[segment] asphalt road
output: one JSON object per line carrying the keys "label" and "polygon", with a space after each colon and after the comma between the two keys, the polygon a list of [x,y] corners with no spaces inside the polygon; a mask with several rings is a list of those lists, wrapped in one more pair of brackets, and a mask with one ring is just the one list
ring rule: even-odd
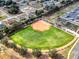
{"label": "asphalt road", "polygon": [[79,59],[79,40],[76,45],[72,51],[71,53],[72,55],[72,59]]}

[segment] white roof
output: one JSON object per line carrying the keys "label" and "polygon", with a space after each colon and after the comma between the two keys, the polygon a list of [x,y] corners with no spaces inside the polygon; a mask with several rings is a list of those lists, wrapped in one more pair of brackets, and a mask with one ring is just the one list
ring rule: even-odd
{"label": "white roof", "polygon": [[2,21],[0,21],[0,24],[2,24]]}

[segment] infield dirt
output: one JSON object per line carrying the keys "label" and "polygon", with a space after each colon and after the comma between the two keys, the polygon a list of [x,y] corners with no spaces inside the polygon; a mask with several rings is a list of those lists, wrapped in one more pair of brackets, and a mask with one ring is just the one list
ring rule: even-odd
{"label": "infield dirt", "polygon": [[51,25],[51,24],[48,23],[42,20],[40,20],[36,22],[31,25],[34,30],[41,31],[42,32],[46,30],[50,30],[49,29]]}

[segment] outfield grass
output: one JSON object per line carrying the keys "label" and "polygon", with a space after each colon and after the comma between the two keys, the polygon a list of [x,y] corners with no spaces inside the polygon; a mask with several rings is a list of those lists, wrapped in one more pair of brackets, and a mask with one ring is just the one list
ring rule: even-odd
{"label": "outfield grass", "polygon": [[11,36],[11,38],[15,43],[27,48],[37,48],[46,49],[53,48],[57,48],[64,45],[68,43],[74,39],[74,36],[71,35],[61,30],[54,27],[50,27],[50,29],[46,31],[42,32],[40,32],[33,30],[31,26],[28,26],[27,28],[20,31]]}

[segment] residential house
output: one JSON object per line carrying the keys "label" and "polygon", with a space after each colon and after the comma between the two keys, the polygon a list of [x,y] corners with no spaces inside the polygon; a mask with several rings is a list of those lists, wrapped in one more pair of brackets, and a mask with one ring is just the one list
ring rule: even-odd
{"label": "residential house", "polygon": [[17,20],[15,21],[22,23],[23,23],[29,19],[28,15],[24,13],[22,14],[17,16]]}
{"label": "residential house", "polygon": [[14,19],[16,18],[13,18],[5,20],[1,21],[3,22],[3,25],[4,23],[6,27],[10,29],[16,26],[17,24],[18,26],[18,22]]}
{"label": "residential house", "polygon": [[27,16],[28,19],[30,17],[28,16],[35,15],[35,12],[37,9],[33,7],[29,6],[28,6],[25,8],[21,9],[21,11],[25,13]]}
{"label": "residential house", "polygon": [[5,27],[5,26],[1,20],[0,22],[0,31],[4,31]]}

